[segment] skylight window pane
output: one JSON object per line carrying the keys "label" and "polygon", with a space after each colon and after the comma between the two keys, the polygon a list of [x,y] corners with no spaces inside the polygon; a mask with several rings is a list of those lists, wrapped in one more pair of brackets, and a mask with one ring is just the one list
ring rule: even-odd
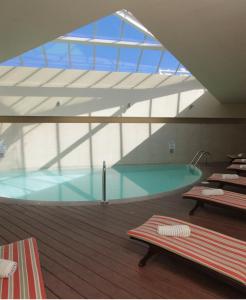
{"label": "skylight window pane", "polygon": [[44,55],[42,50],[41,47],[39,47],[26,52],[22,54],[22,57],[23,63],[25,66],[36,67],[45,67],[46,65]]}
{"label": "skylight window pane", "polygon": [[76,44],[75,42],[75,44],[71,44],[71,68],[89,70],[93,68],[93,46],[89,45]]}
{"label": "skylight window pane", "polygon": [[122,22],[120,18],[114,15],[110,15],[110,16],[105,17],[97,21],[96,30],[96,34],[95,36],[96,38],[113,40],[118,40],[120,39],[121,27]]}
{"label": "skylight window pane", "polygon": [[21,62],[19,57],[15,57],[15,58],[10,59],[1,63],[0,64],[0,65],[5,66],[19,66],[21,65],[20,61]]}
{"label": "skylight window pane", "polygon": [[178,75],[190,75],[190,72],[182,65],[181,64],[177,72]]}
{"label": "skylight window pane", "polygon": [[156,71],[157,66],[159,62],[161,54],[161,51],[157,50],[144,50],[142,56],[138,71],[144,73],[155,73]]}
{"label": "skylight window pane", "polygon": [[124,32],[122,40],[126,41],[137,42],[144,42],[144,40],[145,36],[143,32],[138,29],[137,29],[128,23],[126,21],[124,27]]}
{"label": "skylight window pane", "polygon": [[93,37],[94,33],[94,23],[92,23],[77,29],[65,35],[67,36],[74,37],[91,38]]}
{"label": "skylight window pane", "polygon": [[[26,52],[17,57],[13,58],[1,63],[2,66],[20,66],[57,68],[68,69],[96,70],[111,71],[152,73],[186,75],[192,75],[170,52],[165,51],[162,58],[163,52],[153,47],[148,47],[147,44],[158,45],[162,44],[153,36],[143,32],[137,25],[136,27],[131,23],[131,13],[122,10],[120,16],[116,13],[102,18],[87,25],[77,29],[65,35],[67,37],[82,38],[81,40],[69,39],[58,39]],[[120,40],[128,45],[117,45],[112,41],[118,41]],[[109,46],[105,46],[104,40],[110,40]],[[131,49],[131,42],[137,43]],[[86,37],[89,41],[83,41]],[[92,39],[97,39],[96,43]],[[134,16],[132,20],[134,23]]]}
{"label": "skylight window pane", "polygon": [[121,47],[120,52],[119,71],[124,72],[136,72],[137,64],[139,56],[140,56],[141,50],[137,48],[122,48]]}
{"label": "skylight window pane", "polygon": [[67,43],[51,42],[44,45],[45,48],[48,64],[49,67],[60,68],[69,68],[68,51],[68,45]]}
{"label": "skylight window pane", "polygon": [[165,52],[162,61],[160,65],[159,72],[160,73],[164,73],[162,74],[168,73],[166,74],[171,74],[175,73],[179,64],[179,61],[169,52]]}
{"label": "skylight window pane", "polygon": [[96,70],[115,71],[116,67],[117,50],[118,49],[114,47],[102,46],[97,46],[96,49],[96,64],[95,68]]}
{"label": "skylight window pane", "polygon": [[156,39],[155,38],[150,36],[146,36],[145,41],[144,39],[144,43],[155,44],[160,44],[160,42]]}

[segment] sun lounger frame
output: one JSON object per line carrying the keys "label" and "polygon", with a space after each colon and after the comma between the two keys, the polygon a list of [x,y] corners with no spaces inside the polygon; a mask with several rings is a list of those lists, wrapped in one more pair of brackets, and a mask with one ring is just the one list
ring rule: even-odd
{"label": "sun lounger frame", "polygon": [[193,216],[195,212],[199,207],[201,208],[205,206],[205,204],[209,204],[209,205],[218,207],[229,208],[239,212],[241,213],[246,211],[245,210],[238,207],[232,206],[227,204],[221,203],[214,201],[210,200],[197,196],[193,195],[195,196],[189,195],[190,196],[183,195],[182,197],[186,199],[189,199],[196,200],[196,202],[193,208],[189,211],[189,215]]}
{"label": "sun lounger frame", "polygon": [[246,188],[246,185],[231,181],[223,180],[222,178],[220,179],[210,179],[210,177],[206,179],[208,180],[206,181],[217,183],[219,188],[224,189],[222,188],[226,185],[229,185],[230,187],[230,185],[235,187]]}
{"label": "sun lounger frame", "polygon": [[[184,242],[184,247],[182,247],[182,243],[176,243],[176,239],[173,245],[170,239],[163,238],[164,243],[161,243],[161,237],[159,237],[160,241],[157,239],[156,241],[156,232],[152,226],[153,222],[157,225],[158,223],[157,219],[161,219],[159,224],[169,224],[173,222],[176,223],[180,221],[182,224],[186,224],[192,226],[196,231],[196,236],[199,236],[200,232],[203,234],[204,232],[208,235],[208,239],[221,244],[225,243],[225,247],[231,244],[225,240],[231,239],[233,246],[233,238],[212,230],[187,222],[173,218],[169,217],[155,215],[150,218],[143,224],[134,229],[127,231],[130,239],[143,243],[148,246],[148,249],[144,256],[139,260],[138,265],[141,268],[145,266],[149,259],[158,254],[167,254],[175,257],[198,268],[200,270],[205,271],[216,278],[232,286],[237,288],[246,293],[246,285],[244,280],[238,280],[232,276],[226,273],[221,272],[212,266],[215,266],[216,266],[216,257],[215,260],[215,265],[213,263],[212,257],[207,259],[210,264],[206,264],[206,257],[207,257],[205,253],[205,264],[203,260],[204,256],[201,254],[201,261],[196,261],[197,257],[199,253],[196,248],[195,260],[190,247],[193,244],[189,244],[189,248]],[[245,242],[238,240],[238,244],[244,245]],[[202,245],[200,242],[198,248],[202,249]],[[194,245],[196,245],[196,238],[194,241]],[[206,244],[204,247],[206,253]],[[218,237],[214,240],[215,235]],[[216,247],[215,248],[215,252],[217,252]],[[167,246],[165,243],[166,240]]]}
{"label": "sun lounger frame", "polygon": [[208,267],[204,266],[192,261],[187,258],[180,256],[180,255],[161,247],[136,237],[130,237],[130,239],[146,244],[148,247],[148,249],[144,256],[139,260],[138,265],[141,268],[143,268],[149,260],[151,258],[156,255],[161,254],[167,254],[177,258],[177,257],[183,262],[185,262],[201,271],[206,273],[213,277],[230,285],[236,288],[245,293],[246,291],[246,287],[237,281],[222,274]]}

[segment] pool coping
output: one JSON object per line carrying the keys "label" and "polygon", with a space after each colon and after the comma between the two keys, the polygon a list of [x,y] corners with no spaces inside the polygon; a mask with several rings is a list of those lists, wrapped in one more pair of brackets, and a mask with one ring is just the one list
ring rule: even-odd
{"label": "pool coping", "polygon": [[198,168],[201,172],[201,176],[195,181],[191,184],[181,187],[177,189],[165,192],[145,196],[135,197],[120,199],[114,199],[103,202],[102,200],[86,201],[62,201],[64,202],[56,201],[48,201],[40,200],[42,201],[32,200],[26,200],[15,198],[0,197],[0,203],[7,204],[22,204],[36,206],[85,206],[100,205],[105,206],[109,204],[114,205],[135,202],[144,201],[156,199],[161,199],[161,198],[173,195],[177,193],[182,193],[186,191],[196,184],[202,181],[206,178],[204,172],[203,167],[201,166]]}

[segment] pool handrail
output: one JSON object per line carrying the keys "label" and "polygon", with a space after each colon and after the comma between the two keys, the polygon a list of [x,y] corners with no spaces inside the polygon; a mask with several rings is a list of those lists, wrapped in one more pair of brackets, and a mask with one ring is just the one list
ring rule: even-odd
{"label": "pool handrail", "polygon": [[211,153],[207,151],[201,150],[199,150],[195,155],[191,161],[190,164],[196,166],[199,161],[200,161],[203,156],[207,155],[207,156],[211,155]]}
{"label": "pool handrail", "polygon": [[101,203],[108,203],[107,199],[106,198],[106,163],[107,162],[103,161],[102,174],[102,199]]}

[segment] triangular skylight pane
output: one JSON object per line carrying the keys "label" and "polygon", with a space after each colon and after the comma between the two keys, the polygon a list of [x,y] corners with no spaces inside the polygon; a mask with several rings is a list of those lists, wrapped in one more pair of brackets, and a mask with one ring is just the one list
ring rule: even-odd
{"label": "triangular skylight pane", "polygon": [[190,75],[189,71],[183,66],[179,62],[173,55],[164,48],[161,44],[132,14],[125,10],[102,18],[87,25],[77,29],[41,46],[26,52],[19,56],[2,63],[0,65],[15,66],[41,67],[68,69],[72,69],[127,72],[154,73],[164,74]]}
{"label": "triangular skylight pane", "polygon": [[162,60],[160,64],[159,71],[159,73],[164,74],[172,74],[176,73],[178,69],[180,64],[178,60],[177,60],[175,56],[174,56],[169,52],[165,52],[163,56]]}
{"label": "triangular skylight pane", "polygon": [[132,42],[143,43],[145,41],[145,37],[144,33],[140,31],[141,30],[135,28],[131,25],[126,22],[124,28],[123,40]]}
{"label": "triangular skylight pane", "polygon": [[42,47],[38,47],[38,48],[33,49],[24,53],[21,57],[22,57],[23,65],[31,67],[46,67],[46,63],[45,58],[43,54],[43,50]]}
{"label": "triangular skylight pane", "polygon": [[72,32],[69,33],[64,36],[70,36],[84,38],[93,38],[94,34],[94,23],[92,23],[77,29]]}
{"label": "triangular skylight pane", "polygon": [[121,34],[121,27],[122,21],[118,16],[114,15],[110,15],[101,19],[96,22],[95,23],[95,33],[94,37],[97,39],[103,39],[116,40],[120,40]]}

